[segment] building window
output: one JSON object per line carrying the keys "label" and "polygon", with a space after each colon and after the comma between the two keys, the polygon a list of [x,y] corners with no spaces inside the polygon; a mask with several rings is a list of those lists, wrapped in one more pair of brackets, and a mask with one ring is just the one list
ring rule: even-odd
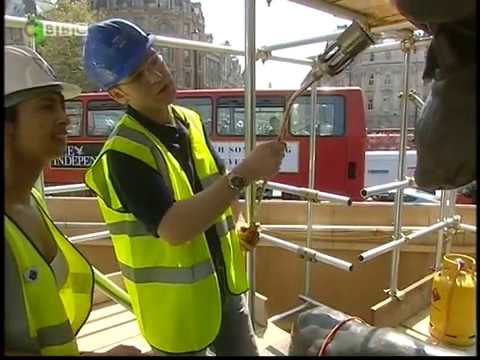
{"label": "building window", "polygon": [[[95,8],[96,9],[100,9],[107,8],[107,0],[97,0],[95,6],[94,4]],[[92,7],[93,9],[93,6]]]}
{"label": "building window", "polygon": [[174,25],[168,22],[166,22],[161,24],[160,23],[159,32],[160,30],[160,35],[175,35],[175,29]]}
{"label": "building window", "polygon": [[221,71],[220,63],[218,61],[214,60],[211,58],[207,58],[206,65],[207,71],[206,76],[208,80],[208,84],[212,87],[220,87],[220,83],[221,81],[220,77]]}
{"label": "building window", "polygon": [[184,50],[184,65],[187,66],[191,66],[192,60],[191,51],[189,50]]}
{"label": "building window", "polygon": [[158,0],[158,7],[160,8],[167,9],[169,5],[169,0]]}
{"label": "building window", "polygon": [[375,59],[375,55],[372,51],[370,54],[370,61],[374,61]]}
{"label": "building window", "polygon": [[170,48],[162,48],[161,50],[160,48],[160,53],[161,53],[167,65],[172,66],[174,63],[174,49]]}
{"label": "building window", "polygon": [[156,0],[144,0],[146,1],[142,1],[146,7],[150,8],[154,8],[158,6],[158,4]]}
{"label": "building window", "polygon": [[385,73],[384,84],[385,86],[390,87],[392,84],[391,75],[387,73],[386,75]]}
{"label": "building window", "polygon": [[124,0],[117,0],[117,8],[122,8],[120,7],[126,8],[131,6],[131,5],[130,1]]}
{"label": "building window", "polygon": [[373,75],[372,73],[369,77],[368,84],[369,86],[373,86],[375,81],[374,73]]}
{"label": "building window", "polygon": [[178,85],[179,86],[181,86],[184,87],[180,84],[183,84],[183,79],[182,74],[181,72],[177,72],[176,75],[175,80]]}
{"label": "building window", "polygon": [[188,23],[184,23],[183,30],[184,34],[189,38],[192,34],[191,35],[190,24]]}
{"label": "building window", "polygon": [[386,97],[384,97],[383,100],[383,108],[384,112],[388,112],[390,111],[390,107],[391,103],[390,98]]}
{"label": "building window", "polygon": [[191,82],[192,82],[192,78],[191,73],[186,71],[184,74],[184,84],[186,88],[190,88],[192,87]]}
{"label": "building window", "polygon": [[373,98],[369,99],[368,100],[367,109],[370,111],[374,110],[373,109]]}
{"label": "building window", "polygon": [[385,58],[388,60],[392,59],[391,58],[391,51],[386,51],[385,54]]}

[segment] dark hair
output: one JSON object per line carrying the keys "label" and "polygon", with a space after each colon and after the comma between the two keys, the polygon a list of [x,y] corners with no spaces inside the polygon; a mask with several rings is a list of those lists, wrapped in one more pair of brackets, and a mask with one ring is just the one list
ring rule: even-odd
{"label": "dark hair", "polygon": [[4,108],[5,112],[5,121],[9,123],[13,123],[16,119],[17,115],[17,106],[15,105],[12,106]]}

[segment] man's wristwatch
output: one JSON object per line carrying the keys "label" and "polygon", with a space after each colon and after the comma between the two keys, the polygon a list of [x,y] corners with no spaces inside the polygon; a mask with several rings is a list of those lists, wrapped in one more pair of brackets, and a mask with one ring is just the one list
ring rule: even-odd
{"label": "man's wristwatch", "polygon": [[233,172],[230,172],[227,176],[228,183],[229,187],[233,190],[239,195],[248,184],[245,178]]}

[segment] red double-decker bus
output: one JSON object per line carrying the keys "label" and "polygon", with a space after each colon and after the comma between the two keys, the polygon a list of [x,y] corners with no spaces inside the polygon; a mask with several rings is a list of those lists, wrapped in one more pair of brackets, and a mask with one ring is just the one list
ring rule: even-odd
{"label": "red double-decker bus", "polygon": [[[355,200],[360,200],[360,191],[364,185],[366,131],[364,101],[361,89],[353,87],[343,88],[319,88],[317,101],[316,154],[316,175],[315,188],[322,191],[350,196]],[[66,108],[71,120],[67,149],[64,156],[51,162],[45,172],[45,184],[52,185],[82,183],[85,170],[91,165],[106,139],[125,110],[123,106],[117,103],[106,93],[86,93],[73,100],[66,101]],[[197,111],[201,116],[213,145],[228,169],[235,166],[245,155],[244,134],[245,130],[244,89],[232,89],[208,90],[181,90],[177,92],[177,104]],[[309,156],[309,140],[311,109],[311,98],[308,93],[297,99],[294,105],[287,138],[287,152],[278,175],[272,180],[288,184],[307,187],[308,182]],[[294,90],[259,90],[256,94],[256,125],[257,143],[274,137],[278,132],[286,101]]]}

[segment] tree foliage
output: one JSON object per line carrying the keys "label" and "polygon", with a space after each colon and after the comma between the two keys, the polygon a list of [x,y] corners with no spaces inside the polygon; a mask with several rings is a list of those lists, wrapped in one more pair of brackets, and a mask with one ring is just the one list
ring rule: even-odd
{"label": "tree foliage", "polygon": [[[85,38],[78,36],[63,36],[61,37],[46,37],[45,42],[38,46],[37,50],[46,60],[50,64],[57,74],[59,80],[76,84],[81,87],[83,91],[90,91],[95,89],[95,86],[87,81],[84,71],[82,60],[82,51]],[[41,14],[41,18],[45,20],[70,23],[90,24],[95,22],[103,16],[97,11],[91,9],[89,0],[57,0],[54,8]]]}

